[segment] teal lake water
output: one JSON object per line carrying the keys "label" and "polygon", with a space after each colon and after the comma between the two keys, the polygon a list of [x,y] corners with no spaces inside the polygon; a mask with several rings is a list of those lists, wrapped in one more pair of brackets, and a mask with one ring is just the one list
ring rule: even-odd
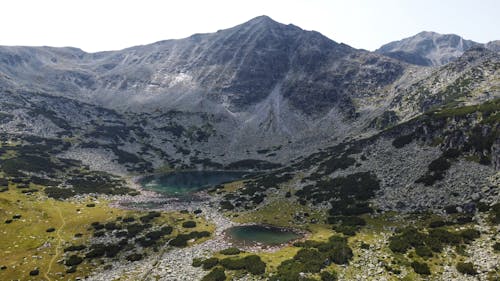
{"label": "teal lake water", "polygon": [[153,175],[142,178],[140,182],[144,188],[167,194],[173,196],[177,196],[181,197],[188,196],[193,193],[216,185],[241,179],[244,175],[248,174],[247,172],[229,171],[183,171],[181,172],[176,172],[160,175]]}
{"label": "teal lake water", "polygon": [[293,231],[276,227],[260,225],[247,225],[245,226],[238,226],[230,228],[226,230],[226,234],[234,243],[242,245],[250,245],[259,243],[264,245],[268,245],[270,246],[282,244],[295,240],[303,236]]}

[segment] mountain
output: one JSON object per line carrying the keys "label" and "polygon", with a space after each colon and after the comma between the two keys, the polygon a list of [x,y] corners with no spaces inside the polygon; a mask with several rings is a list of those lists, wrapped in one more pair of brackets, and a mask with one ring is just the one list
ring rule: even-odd
{"label": "mountain", "polygon": [[[187,158],[180,151],[200,151],[204,158],[218,158],[225,161],[250,157],[264,159],[269,158],[256,152],[283,145],[282,152],[276,153],[288,158],[291,150],[300,152],[312,148],[309,144],[342,137],[363,127],[352,123],[364,124],[370,120],[372,109],[364,110],[358,99],[376,98],[404,73],[406,65],[395,60],[337,43],[316,32],[305,31],[295,26],[280,24],[265,16],[261,16],[235,27],[208,34],[197,34],[185,39],[164,41],[118,51],[89,54],[75,48],[25,47],[0,47],[0,84],[5,91],[16,93],[30,92],[28,99],[33,98],[33,93],[42,93],[113,110],[146,119],[141,126],[157,139],[187,138],[194,139],[188,132],[190,127],[197,127],[201,119],[207,131],[203,142],[192,147],[184,140],[169,141],[166,148],[163,144],[161,149],[177,158]],[[69,108],[67,112],[53,110],[59,118],[66,119],[71,115],[81,115],[77,108]],[[183,133],[161,132],[165,124],[182,129]],[[44,105],[50,107],[54,99],[50,98]],[[74,124],[77,129],[85,126]],[[172,110],[181,114],[169,114]]]}
{"label": "mountain", "polygon": [[500,40],[494,40],[496,41],[491,41],[487,43],[486,44],[485,46],[486,48],[495,52],[500,52]]}
{"label": "mountain", "polygon": [[459,36],[454,34],[442,34],[424,31],[413,36],[401,40],[388,43],[379,48],[375,52],[400,60],[413,64],[425,66],[440,66],[446,64],[462,55],[465,51],[473,46],[479,45],[479,43],[470,40],[466,40]]}
{"label": "mountain", "polygon": [[[266,99],[273,91],[286,92],[286,97],[294,107],[307,114],[328,110],[344,95],[345,87],[339,87],[345,77],[347,71],[363,72],[366,68],[361,61],[369,55],[343,44],[339,44],[315,32],[305,31],[295,26],[278,23],[263,15],[236,27],[209,34],[197,34],[185,39],[164,41],[114,52],[88,54],[76,49],[4,47],[0,50],[3,73],[25,86],[56,94],[117,108],[129,108],[136,110],[142,106],[150,107],[189,108],[203,101],[224,106],[219,109],[234,112],[241,112]],[[356,81],[365,84],[389,83],[399,76],[403,68],[396,63],[378,56],[372,64],[395,64],[385,66],[385,72],[377,75],[386,75],[386,81],[379,79],[372,81]],[[314,96],[307,103],[303,103],[305,94]],[[349,80],[361,79],[353,75]],[[358,76],[367,76],[361,72]]]}
{"label": "mountain", "polygon": [[[127,170],[155,169],[165,165],[177,167],[205,166],[215,168],[243,160],[247,163],[286,163],[299,155],[306,155],[320,148],[348,139],[371,135],[426,111],[453,101],[466,104],[482,102],[498,96],[495,63],[499,60],[495,53],[478,52],[471,62],[464,61],[465,67],[441,68],[430,71],[382,54],[358,50],[344,44],[340,44],[314,31],[306,31],[296,26],[278,23],[266,16],[260,16],[240,25],[208,34],[196,34],[184,39],[163,41],[110,52],[88,53],[76,48],[26,47],[0,47],[0,81],[2,113],[11,116],[0,125],[3,131],[54,138],[69,137],[73,143],[63,155],[103,168],[116,171],[125,164]],[[440,93],[430,103],[426,92],[442,91],[460,79],[473,77],[481,72],[482,81],[468,85],[467,91],[473,93],[474,99],[462,90],[444,99]],[[458,56],[459,51],[451,51],[455,45],[464,49],[472,43],[453,36],[441,37],[434,33],[421,33],[420,37],[432,37],[434,46],[437,41],[441,49]],[[471,69],[476,61],[484,64]],[[425,92],[417,85],[426,85]]]}
{"label": "mountain", "polygon": [[[0,47],[0,221],[0,232],[4,233],[0,251],[6,253],[0,268],[0,280],[30,280],[43,275],[45,279],[86,280],[374,280],[494,280],[498,276],[500,205],[500,55],[497,40],[482,46],[456,36],[427,33],[395,43],[385,52],[368,52],[340,44],[316,32],[282,24],[262,16],[228,29],[109,52],[87,53],[77,48],[27,47]],[[242,236],[254,237],[261,225],[266,233],[305,238],[277,245],[245,240],[240,244],[232,229],[254,229]],[[177,193],[197,178],[196,188],[227,172],[222,169],[249,173],[240,180],[220,184],[186,196]],[[178,196],[145,189],[162,185],[163,172],[173,177],[172,188]]]}

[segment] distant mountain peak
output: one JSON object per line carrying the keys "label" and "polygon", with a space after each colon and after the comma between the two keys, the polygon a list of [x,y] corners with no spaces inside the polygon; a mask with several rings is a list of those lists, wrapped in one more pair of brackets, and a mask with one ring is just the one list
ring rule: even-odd
{"label": "distant mountain peak", "polygon": [[485,47],[492,51],[496,52],[500,52],[500,40],[494,40],[496,41],[491,41],[487,43],[486,43]]}
{"label": "distant mountain peak", "polygon": [[401,40],[409,39],[417,37],[438,37],[445,36],[460,37],[459,35],[453,34],[445,34],[432,31],[422,31],[416,34],[417,35],[411,36],[403,39]]}
{"label": "distant mountain peak", "polygon": [[400,60],[413,64],[425,66],[438,66],[443,65],[455,60],[462,55],[465,51],[474,46],[479,45],[479,43],[470,40],[466,40],[455,34],[442,34],[430,31],[422,31],[416,35],[386,44],[380,48],[375,52]]}

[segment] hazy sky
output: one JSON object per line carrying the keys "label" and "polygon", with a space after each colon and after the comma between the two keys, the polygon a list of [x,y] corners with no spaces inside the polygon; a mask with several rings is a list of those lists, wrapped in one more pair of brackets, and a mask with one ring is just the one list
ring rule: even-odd
{"label": "hazy sky", "polygon": [[413,35],[423,30],[459,34],[465,38],[484,43],[488,41],[500,39],[500,0],[343,0],[283,0],[198,0],[158,1],[148,0],[133,1],[125,0],[31,0],[0,0],[0,45],[27,45],[74,46],[90,52],[120,49],[135,45],[146,44],[161,40],[186,37],[194,33],[212,32],[239,24],[259,15],[267,15],[282,23],[292,23],[306,30],[315,30],[338,42],[343,42],[357,48],[373,50],[385,43]]}

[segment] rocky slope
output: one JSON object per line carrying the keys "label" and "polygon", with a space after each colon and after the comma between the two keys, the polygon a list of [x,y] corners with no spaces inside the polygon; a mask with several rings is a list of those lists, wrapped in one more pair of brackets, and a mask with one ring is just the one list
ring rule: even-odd
{"label": "rocky slope", "polygon": [[[293,25],[283,25],[263,16],[238,26],[211,34],[198,34],[182,40],[169,40],[119,51],[88,54],[74,48],[58,48],[0,47],[0,85],[4,92],[25,95],[29,99],[41,92],[47,101],[41,105],[51,107],[54,100],[48,96],[58,96],[117,111],[122,115],[132,115],[145,131],[149,131],[155,139],[162,139],[162,129],[176,128],[173,137],[192,135],[190,127],[198,125],[208,128],[193,147],[189,148],[184,139],[172,141],[176,147],[182,147],[183,155],[195,156],[193,150],[212,152],[200,158],[210,157],[225,161],[253,158],[269,160],[265,153],[257,153],[281,146],[283,151],[276,151],[277,161],[284,161],[291,150],[304,151],[310,148],[308,144],[344,136],[352,132],[361,130],[369,115],[358,109],[353,99],[380,95],[404,73],[405,64],[382,56],[354,49],[346,45],[337,43],[316,32],[305,31]],[[66,111],[55,110],[54,114],[63,119],[81,114],[74,107]],[[165,145],[164,137],[156,147]],[[172,115],[182,126],[171,120]],[[176,154],[167,148],[165,153]]]}
{"label": "rocky slope", "polygon": [[71,144],[64,156],[81,160],[97,168],[123,172],[129,170],[144,171],[164,166],[220,168],[233,162],[244,160],[254,166],[269,162],[285,163],[299,155],[307,155],[320,148],[354,137],[371,135],[386,127],[404,121],[429,109],[452,101],[478,103],[498,96],[498,55],[486,51],[472,50],[456,63],[438,68],[422,68],[378,54],[354,49],[344,44],[339,44],[314,31],[305,31],[295,26],[278,23],[267,17],[261,16],[235,27],[208,34],[197,34],[185,39],[163,41],[113,52],[87,53],[75,48],[27,47],[0,47],[0,100],[3,117],[1,127],[4,132],[19,134],[32,134],[44,137],[67,137]]}
{"label": "rocky slope", "polygon": [[299,158],[289,166],[247,182],[244,187],[225,197],[229,200],[220,204],[224,206],[232,206],[237,209],[250,210],[285,197],[313,208],[331,208],[332,212],[340,212],[346,215],[391,211],[421,212],[428,211],[442,212],[447,206],[464,206],[481,202],[488,204],[498,202],[500,181],[499,174],[499,121],[500,99],[477,106],[472,106],[447,109],[431,112],[386,130],[372,137],[348,142],[326,148],[305,158]]}
{"label": "rocky slope", "polygon": [[391,103],[390,108],[396,112],[401,119],[408,120],[417,115],[444,105],[453,107],[459,105],[478,104],[497,97],[500,87],[499,71],[500,67],[500,54],[478,46],[470,49],[454,61],[431,72],[428,76],[409,86],[404,89],[400,89]]}
{"label": "rocky slope", "polygon": [[[70,205],[71,217],[88,196],[93,203],[104,198],[117,200],[113,205],[154,207],[161,211],[183,210],[179,213],[198,221],[201,228],[215,224],[216,231],[164,237],[156,243],[154,231],[138,235],[134,227],[152,228],[147,222],[162,214],[153,211],[139,218],[142,223],[125,229],[131,243],[118,257],[112,255],[82,263],[93,267],[89,280],[130,279],[172,280],[199,279],[211,268],[193,266],[193,258],[208,258],[231,245],[222,232],[237,223],[262,223],[296,228],[307,234],[308,241],[266,251],[254,246],[241,255],[256,253],[265,263],[265,274],[252,275],[238,266],[219,264],[233,280],[314,280],[330,280],[338,275],[339,280],[482,280],[498,274],[498,240],[500,168],[499,114],[500,108],[500,55],[492,50],[496,45],[466,47],[467,41],[452,45],[453,36],[441,45],[446,52],[431,54],[443,66],[421,67],[403,57],[394,58],[341,45],[319,34],[275,22],[267,17],[258,17],[244,24],[211,34],[197,34],[185,39],[164,41],[119,51],[90,54],[71,48],[0,47],[0,193],[23,209],[26,202],[53,202]],[[132,189],[130,175],[173,169],[266,169],[253,178],[212,188],[204,200],[187,203]],[[125,224],[133,221],[120,217],[112,224],[95,222],[86,231],[89,249],[79,249],[79,254],[91,260],[93,249],[117,243]],[[1,211],[6,226],[21,216]],[[1,268],[10,274],[17,270],[18,261]],[[466,276],[458,262],[474,262]],[[192,246],[194,237],[209,240]],[[58,271],[58,278],[78,278]],[[58,266],[69,274],[77,268]],[[179,224],[183,218],[167,222],[169,226]]]}

